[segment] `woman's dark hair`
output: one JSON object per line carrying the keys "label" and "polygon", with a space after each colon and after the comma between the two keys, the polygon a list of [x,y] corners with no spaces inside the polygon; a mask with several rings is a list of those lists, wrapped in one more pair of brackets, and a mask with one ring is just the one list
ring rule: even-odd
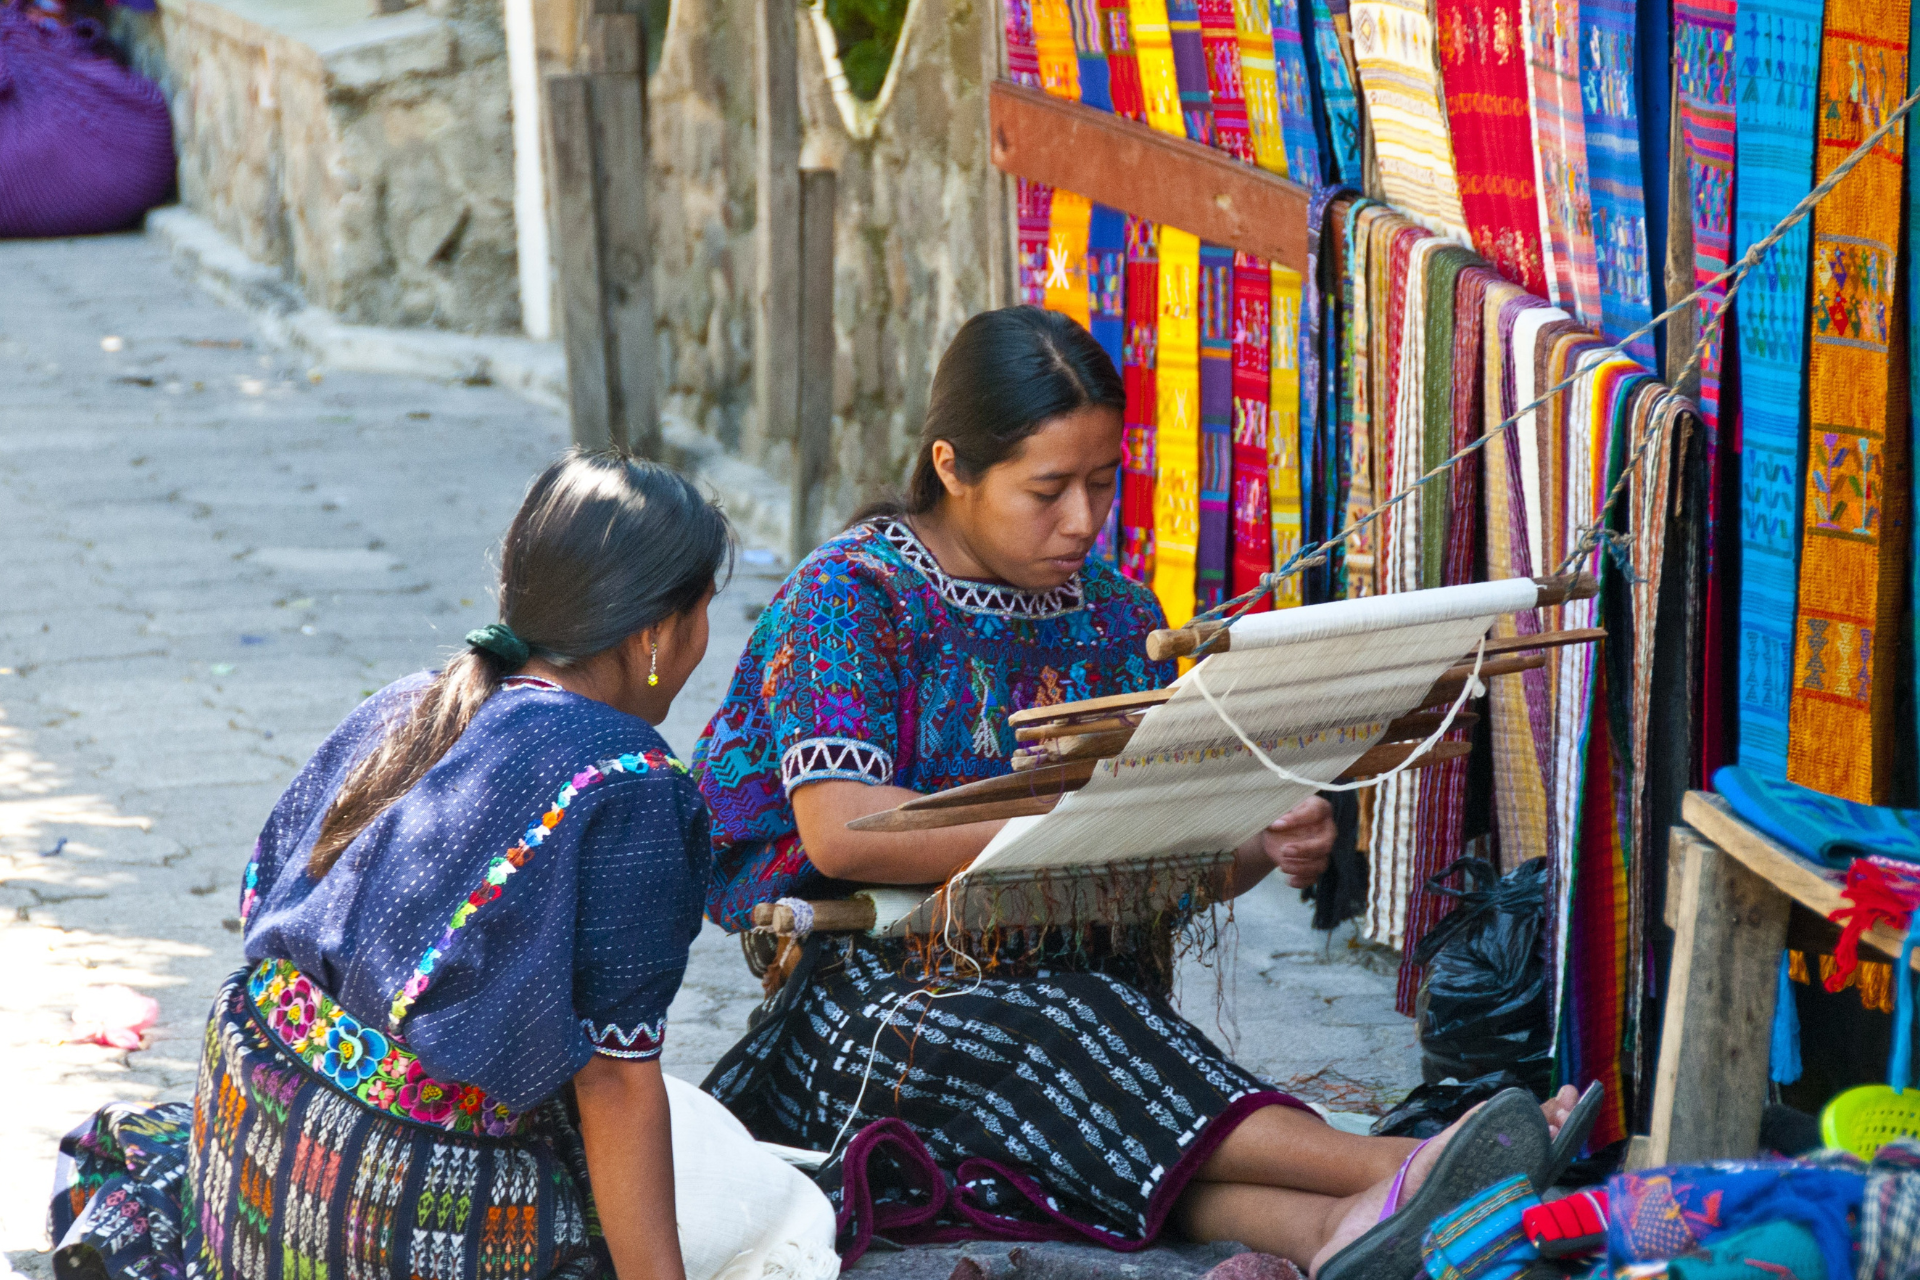
{"label": "woman's dark hair", "polygon": [[[693,608],[730,568],[736,542],[727,517],[686,478],[670,468],[614,452],[572,452],[546,469],[531,485],[500,550],[500,618],[533,655],[562,666],[593,656]],[[375,749],[353,769],[327,812],[308,863],[311,874],[324,877],[350,843],[390,805],[408,792],[455,743],[483,704],[518,665],[471,646],[451,659]]]}
{"label": "woman's dark hair", "polygon": [[889,516],[926,514],[936,507],[946,492],[932,461],[933,443],[944,439],[954,448],[956,469],[969,483],[1016,451],[1024,440],[1052,419],[1091,406],[1124,409],[1124,385],[1110,357],[1086,329],[1066,315],[1025,305],[978,313],[964,323],[941,358],[932,383],[930,401],[904,499],[894,496],[869,504],[853,519],[852,524]]}

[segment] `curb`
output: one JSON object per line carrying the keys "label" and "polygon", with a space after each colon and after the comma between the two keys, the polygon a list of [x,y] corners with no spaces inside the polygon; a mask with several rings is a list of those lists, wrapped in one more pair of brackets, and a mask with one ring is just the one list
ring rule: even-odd
{"label": "curb", "polygon": [[[222,303],[248,313],[270,345],[303,353],[318,366],[343,371],[417,377],[446,382],[491,383],[563,416],[569,411],[565,358],[561,344],[497,335],[470,335],[433,330],[348,324],[306,301],[297,287],[274,268],[255,261],[204,218],[178,205],[153,210],[146,216],[145,231],[167,247],[177,269]],[[700,479],[713,490],[747,545],[786,552],[792,502],[786,485],[751,463],[725,453],[723,446],[680,415],[666,410],[662,422],[668,462]]]}

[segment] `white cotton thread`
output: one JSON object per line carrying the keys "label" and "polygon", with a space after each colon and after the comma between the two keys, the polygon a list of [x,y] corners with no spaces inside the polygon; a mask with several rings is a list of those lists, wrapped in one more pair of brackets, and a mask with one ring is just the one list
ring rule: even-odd
{"label": "white cotton thread", "polygon": [[798,898],[784,897],[776,900],[775,905],[788,908],[793,917],[792,937],[797,941],[806,939],[813,932],[815,921],[815,911],[811,902]]}
{"label": "white cotton thread", "polygon": [[1470,699],[1484,695],[1485,690],[1479,679],[1483,663],[1486,641],[1483,635],[1477,648],[1474,664],[1462,690],[1435,731],[1399,764],[1371,778],[1347,783],[1323,782],[1296,774],[1272,760],[1229,714],[1207,687],[1202,676],[1205,662],[1195,665],[1185,678],[1191,682],[1218,717],[1265,768],[1285,780],[1321,791],[1353,791],[1377,786],[1407,770],[1445,736],[1460,711]]}

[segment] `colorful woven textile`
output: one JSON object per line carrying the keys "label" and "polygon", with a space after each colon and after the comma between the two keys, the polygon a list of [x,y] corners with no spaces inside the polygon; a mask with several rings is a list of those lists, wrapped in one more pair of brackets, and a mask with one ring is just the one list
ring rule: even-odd
{"label": "colorful woven textile", "polygon": [[1032,0],[1003,0],[1006,54],[1008,77],[1017,86],[1040,88],[1040,73],[1032,19]]}
{"label": "colorful woven textile", "polygon": [[1312,0],[1312,50],[1320,104],[1326,120],[1326,181],[1357,186],[1363,179],[1364,138],[1356,74],[1351,53],[1346,0]]}
{"label": "colorful woven textile", "polygon": [[1520,1172],[1481,1191],[1434,1221],[1420,1247],[1426,1274],[1434,1280],[1515,1280],[1540,1256],[1523,1231],[1523,1214],[1541,1204],[1527,1175]]}
{"label": "colorful woven textile", "polygon": [[[1270,439],[1271,355],[1273,342],[1271,330],[1272,280],[1267,264],[1250,254],[1233,254],[1232,329],[1231,510],[1231,551],[1228,592],[1235,595],[1252,589],[1273,566]],[[1264,599],[1253,607],[1257,610],[1267,607]]]}
{"label": "colorful woven textile", "polygon": [[1026,305],[1041,306],[1046,305],[1053,187],[1017,177],[1015,181],[1016,196],[1018,251],[1018,285],[1020,302]]}
{"label": "colorful woven textile", "polygon": [[1032,29],[1042,89],[1052,95],[1075,100],[1079,98],[1079,57],[1074,38],[1074,27],[1068,0],[1032,0]]}
{"label": "colorful woven textile", "polygon": [[1174,59],[1166,0],[1129,0],[1130,33],[1139,74],[1146,121],[1155,130],[1177,136],[1186,136],[1186,126],[1182,111],[1178,78]]}
{"label": "colorful woven textile", "polygon": [[1125,395],[1119,568],[1124,575],[1137,583],[1152,583],[1154,568],[1154,519],[1156,388],[1155,378],[1159,309],[1157,226],[1148,221],[1130,216],[1125,219],[1126,259],[1125,322],[1122,367]]}
{"label": "colorful woven textile", "polygon": [[[1814,213],[1812,343],[1808,366],[1810,420],[1787,776],[1814,789],[1865,803],[1884,802],[1892,781],[1892,737],[1901,600],[1906,568],[1907,411],[1904,362],[1893,363],[1896,248],[1899,238],[1902,148],[1891,138],[1875,149]],[[1905,94],[1907,0],[1831,0],[1826,9],[1815,176],[1819,177],[1853,150]]]}
{"label": "colorful woven textile", "polygon": [[1208,145],[1214,144],[1214,124],[1207,56],[1197,0],[1167,0],[1170,38],[1182,115],[1188,139]]}
{"label": "colorful woven textile", "polygon": [[1691,405],[1661,386],[1647,385],[1635,398],[1627,439],[1637,441],[1651,428],[1661,431],[1661,439],[1634,472],[1629,491],[1627,529],[1631,539],[1633,634],[1633,680],[1630,692],[1631,826],[1635,849],[1653,850],[1661,838],[1647,810],[1654,665],[1657,644],[1684,645],[1691,634],[1676,627],[1679,634],[1657,632],[1667,549],[1666,535],[1673,518],[1673,489],[1681,438],[1693,426]]}
{"label": "colorful woven textile", "polygon": [[[1600,332],[1616,342],[1651,319],[1651,269],[1639,137],[1639,94],[1635,47],[1635,8],[1632,0],[1581,0],[1582,55],[1580,72],[1585,109],[1584,123],[1601,312]],[[1627,349],[1648,370],[1657,365],[1652,339],[1641,337]]]}
{"label": "colorful woven textile", "polygon": [[[1323,542],[1332,531],[1332,495],[1328,492],[1327,477],[1332,423],[1324,399],[1324,371],[1327,365],[1324,330],[1335,317],[1324,286],[1331,264],[1324,256],[1327,209],[1342,189],[1328,186],[1315,190],[1308,201],[1307,270],[1303,278],[1298,338],[1299,438],[1300,492],[1303,538]],[[1300,576],[1303,599],[1318,601],[1327,599],[1327,565],[1307,568]]]}
{"label": "colorful woven textile", "polygon": [[1526,29],[1537,189],[1541,205],[1542,246],[1548,290],[1544,296],[1582,322],[1597,328],[1601,314],[1580,74],[1581,32],[1579,0],[1531,0],[1523,13]]}
{"label": "colorful woven textile", "polygon": [[[1351,449],[1349,496],[1345,514],[1348,524],[1368,512],[1385,493],[1387,478],[1381,469],[1372,405],[1372,247],[1375,227],[1385,218],[1394,217],[1386,206],[1370,201],[1356,203],[1349,214],[1348,246],[1343,295],[1349,324],[1345,343],[1348,354],[1344,397]],[[1377,553],[1380,528],[1377,522],[1368,525],[1348,541],[1346,549],[1347,589],[1349,599],[1377,594]]]}
{"label": "colorful woven textile", "polygon": [[[1735,143],[1734,0],[1675,0],[1675,60],[1692,218],[1695,288],[1727,269],[1732,243]],[[1718,486],[1712,478],[1717,459],[1722,343],[1716,336],[1701,361],[1698,400],[1709,436],[1709,512],[1713,510]],[[1698,324],[1703,327],[1724,291],[1724,286],[1712,289],[1698,304]],[[1708,536],[1711,545],[1715,523],[1709,513]]]}
{"label": "colorful woven textile", "polygon": [[[1302,306],[1302,280],[1299,272],[1276,264],[1270,268],[1271,298],[1271,335],[1268,449],[1272,568],[1279,569],[1301,547],[1302,527],[1299,427],[1300,384],[1298,365],[1298,336]],[[1275,609],[1303,604],[1300,575],[1295,574],[1275,586],[1270,598]]]}
{"label": "colorful woven textile", "polygon": [[[1786,777],[1801,485],[1797,458],[1807,316],[1809,220],[1800,222],[1773,247],[1743,282],[1738,315],[1742,417],[1738,708],[1740,764],[1770,777]],[[1812,186],[1818,64],[1823,6],[1821,0],[1746,0],[1739,7],[1736,55],[1739,72],[1737,119],[1736,251],[1743,256]]]}
{"label": "colorful woven textile", "polygon": [[1276,107],[1286,160],[1286,173],[1294,180],[1312,189],[1326,181],[1321,162],[1321,146],[1315,124],[1316,110],[1312,76],[1307,63],[1308,54],[1303,40],[1299,0],[1270,0],[1269,17],[1276,82]]}
{"label": "colorful woven textile", "polygon": [[1111,90],[1111,80],[1106,43],[1106,26],[1097,0],[1070,0],[1068,8],[1076,55],[1079,101],[1101,110],[1114,111]]}
{"label": "colorful woven textile", "polygon": [[1235,20],[1234,0],[1197,0],[1212,117],[1211,145],[1248,164],[1256,163],[1250,130],[1241,64],[1240,39]]}
{"label": "colorful woven textile", "polygon": [[1230,0],[1237,42],[1239,70],[1254,160],[1262,169],[1288,177],[1288,165],[1280,115],[1279,90],[1275,66],[1275,49],[1269,0]]}
{"label": "colorful woven textile", "polygon": [[1442,107],[1433,26],[1426,3],[1415,0],[1360,0],[1352,6],[1354,54],[1372,128],[1381,188],[1387,201],[1435,232],[1468,243],[1470,239],[1459,196],[1445,112]]}
{"label": "colorful woven textile", "polygon": [[[1109,206],[1093,204],[1090,213],[1088,246],[1085,260],[1089,302],[1089,329],[1118,370],[1124,367],[1125,353],[1126,215]],[[1121,541],[1120,524],[1122,503],[1117,492],[1096,546],[1096,553],[1111,564],[1118,564]]]}
{"label": "colorful woven textile", "polygon": [[1861,1170],[1775,1160],[1668,1167],[1614,1175],[1608,1182],[1608,1256],[1613,1264],[1670,1259],[1767,1221],[1794,1223],[1808,1230],[1816,1241],[1826,1276],[1842,1280],[1854,1274],[1850,1217],[1860,1211],[1867,1181]]}
{"label": "colorful woven textile", "polygon": [[1086,197],[1055,188],[1050,202],[1049,239],[1046,255],[1044,307],[1068,315],[1083,327],[1088,327],[1091,319],[1088,273],[1088,250],[1092,205]]}
{"label": "colorful woven textile", "polygon": [[1202,242],[1199,252],[1199,340],[1200,474],[1196,576],[1196,609],[1212,608],[1225,598],[1232,539],[1231,494],[1232,483],[1234,256],[1232,249]]}
{"label": "colorful woven textile", "polygon": [[1182,626],[1195,612],[1200,486],[1200,242],[1192,234],[1164,225],[1159,231],[1157,363],[1155,377],[1156,403],[1153,589],[1171,626]]}
{"label": "colorful woven textile", "polygon": [[1112,110],[1123,117],[1142,122],[1147,120],[1144,92],[1132,32],[1130,0],[1098,0],[1098,12],[1106,54],[1108,87]]}
{"label": "colorful woven textile", "polygon": [[1540,240],[1540,202],[1535,183],[1524,36],[1520,0],[1438,0],[1438,40],[1445,100],[1462,210],[1475,248],[1507,278],[1537,295],[1547,290]]}
{"label": "colorful woven textile", "polygon": [[1725,767],[1714,774],[1713,788],[1729,801],[1738,817],[1802,856],[1836,867],[1845,867],[1858,857],[1873,856],[1920,863],[1920,811],[1871,806],[1835,797],[1741,767]]}

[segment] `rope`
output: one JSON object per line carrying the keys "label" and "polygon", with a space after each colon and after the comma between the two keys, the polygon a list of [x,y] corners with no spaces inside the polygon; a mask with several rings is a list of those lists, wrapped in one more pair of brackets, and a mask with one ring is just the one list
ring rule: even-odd
{"label": "rope", "polygon": [[[1444,475],[1488,444],[1497,434],[1507,430],[1634,343],[1689,308],[1722,283],[1728,286],[1674,381],[1682,384],[1699,366],[1745,278],[1771,248],[1802,220],[1920,103],[1920,90],[1916,90],[1739,260],[1615,344],[1589,353],[1578,369],[1418,478],[1413,484],[1362,515],[1324,541],[1301,547],[1276,571],[1264,575],[1254,588],[1196,615],[1195,621],[1217,617],[1230,610],[1229,627],[1279,584],[1303,570],[1326,562],[1326,555],[1426,485]],[[1581,527],[1572,549],[1556,571],[1564,573],[1594,550],[1605,536],[1607,517],[1656,439],[1665,432],[1666,422],[1656,415],[1636,445],[1592,523]],[[1196,661],[1214,651],[1225,629],[1201,643],[1192,656]]]}

